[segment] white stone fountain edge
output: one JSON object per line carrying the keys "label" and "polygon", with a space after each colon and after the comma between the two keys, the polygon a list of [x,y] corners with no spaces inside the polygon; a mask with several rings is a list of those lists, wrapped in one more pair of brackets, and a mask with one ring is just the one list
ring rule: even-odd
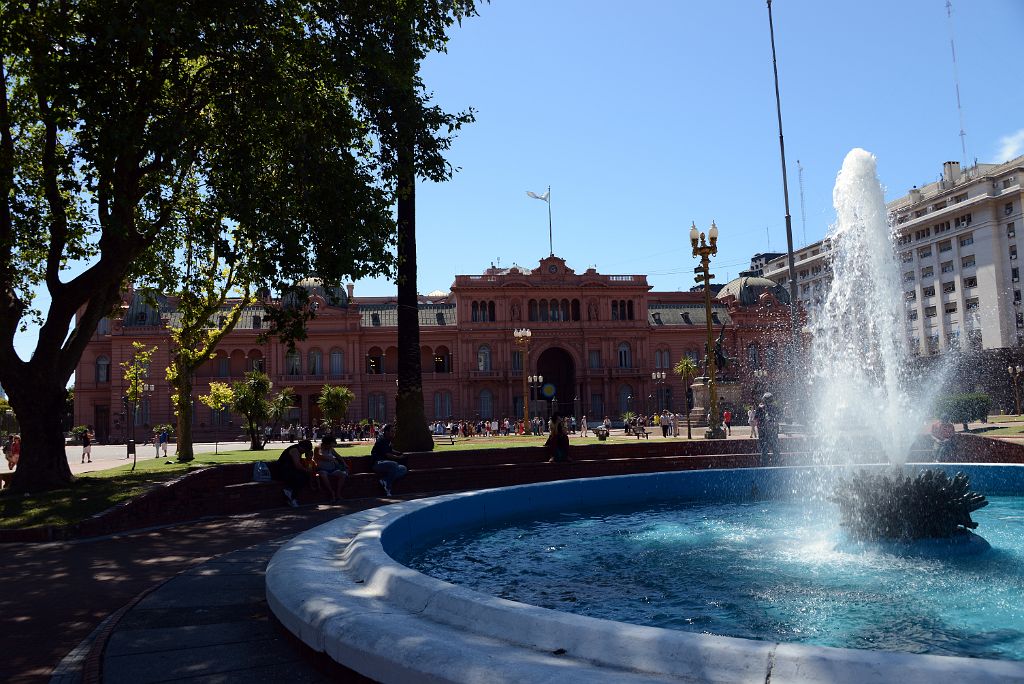
{"label": "white stone fountain edge", "polygon": [[[790,489],[795,478],[813,477],[820,470],[802,468],[689,471],[564,481],[456,494],[393,505],[340,518],[296,537],[278,552],[268,565],[266,585],[268,603],[282,624],[313,649],[327,653],[338,662],[378,681],[511,682],[525,681],[614,682],[681,681],[704,682],[803,682],[933,684],[937,676],[955,677],[962,682],[1024,682],[1024,663],[830,648],[711,636],[626,624],[563,613],[488,596],[426,576],[396,562],[388,553],[447,531],[484,525],[523,514],[682,497],[696,499],[748,493],[756,486],[760,496]],[[939,465],[943,470],[968,472],[973,482],[989,480],[1002,492],[1024,491],[1024,466]]]}

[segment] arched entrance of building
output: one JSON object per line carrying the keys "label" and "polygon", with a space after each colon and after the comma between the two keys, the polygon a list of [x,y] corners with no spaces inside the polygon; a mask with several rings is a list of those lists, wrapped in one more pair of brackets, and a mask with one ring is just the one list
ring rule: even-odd
{"label": "arched entrance of building", "polygon": [[571,415],[574,410],[574,400],[577,389],[575,369],[575,364],[571,355],[564,349],[557,347],[552,347],[541,353],[537,359],[536,372],[543,376],[544,381],[539,394],[536,398],[542,400],[540,405],[543,415],[549,416],[556,411],[564,415]]}

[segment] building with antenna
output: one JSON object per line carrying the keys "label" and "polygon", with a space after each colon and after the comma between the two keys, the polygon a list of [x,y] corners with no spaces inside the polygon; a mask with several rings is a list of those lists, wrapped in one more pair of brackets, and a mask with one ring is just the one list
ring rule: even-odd
{"label": "building with antenna", "polygon": [[[976,349],[1000,349],[1024,346],[1024,312],[1021,308],[1021,280],[1018,237],[1024,224],[1022,184],[1024,177],[1024,155],[1001,164],[977,164],[964,169],[958,161],[945,162],[940,180],[910,190],[907,194],[886,204],[896,236],[905,299],[907,336],[913,351],[922,356],[968,347]],[[811,317],[825,295],[832,274],[829,269],[831,245],[827,238],[796,250],[798,300]],[[784,285],[788,280],[786,258],[775,258],[763,266],[765,277]]]}

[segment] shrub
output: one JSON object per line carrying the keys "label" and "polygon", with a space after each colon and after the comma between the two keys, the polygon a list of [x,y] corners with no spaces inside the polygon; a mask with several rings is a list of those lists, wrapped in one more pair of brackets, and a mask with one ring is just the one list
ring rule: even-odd
{"label": "shrub", "polygon": [[967,430],[967,423],[971,421],[986,421],[992,404],[991,398],[987,394],[981,393],[969,393],[967,394],[949,395],[936,401],[935,412],[937,416],[947,415],[952,423],[963,423],[964,430]]}

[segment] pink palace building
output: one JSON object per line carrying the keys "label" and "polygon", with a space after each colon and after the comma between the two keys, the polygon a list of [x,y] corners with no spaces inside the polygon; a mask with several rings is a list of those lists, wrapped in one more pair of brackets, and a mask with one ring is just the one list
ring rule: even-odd
{"label": "pink palace building", "polygon": [[[534,267],[488,268],[480,275],[457,275],[449,291],[420,296],[419,313],[425,413],[428,419],[520,417],[523,409],[523,373],[544,379],[529,386],[531,415],[559,412],[598,420],[628,412],[685,411],[687,389],[671,369],[683,354],[692,357],[702,370],[707,333],[703,291],[652,292],[645,275],[604,275],[591,268],[579,274],[553,254]],[[397,381],[397,322],[395,298],[355,297],[353,286],[325,289],[317,281],[306,281],[317,315],[308,325],[308,337],[292,350],[276,339],[264,340],[263,303],[249,308],[210,361],[195,374],[195,397],[207,393],[210,381],[233,382],[255,367],[268,373],[275,388],[294,387],[298,399],[289,421],[309,425],[320,419],[316,399],[324,384],[348,386],[357,397],[349,410],[350,421],[392,419]],[[170,362],[167,326],[175,320],[174,300],[167,298],[155,309],[136,295],[128,295],[123,318],[104,319],[81,359],[75,378],[75,424],[92,424],[100,442],[147,438],[156,424],[176,423],[164,370]],[[721,379],[743,387],[743,401],[751,399],[757,389],[752,370],[774,364],[774,341],[789,323],[788,295],[782,286],[762,278],[743,277],[726,284],[715,296],[711,315],[716,339],[724,328],[724,349],[731,360]],[[130,358],[134,340],[155,348],[146,395],[134,412],[134,426],[130,427],[122,363]],[[195,402],[194,435],[197,441],[234,438],[242,433],[241,418]],[[523,327],[532,333],[526,360],[512,332]]]}

